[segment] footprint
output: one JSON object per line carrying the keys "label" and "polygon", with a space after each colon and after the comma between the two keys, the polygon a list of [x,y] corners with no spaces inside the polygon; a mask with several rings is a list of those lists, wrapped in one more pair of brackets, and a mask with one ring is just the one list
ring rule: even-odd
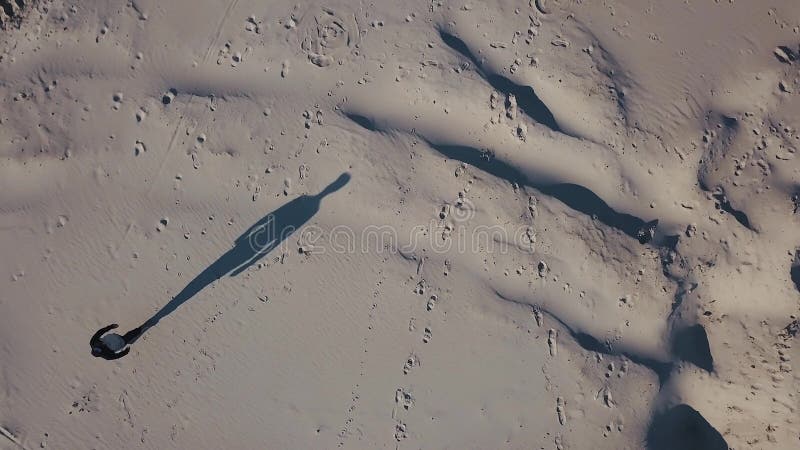
{"label": "footprint", "polygon": [[428,343],[430,340],[432,336],[432,332],[430,328],[426,327],[424,331],[423,337],[423,341],[424,343]]}
{"label": "footprint", "polygon": [[534,305],[533,310],[533,315],[536,321],[537,325],[537,326],[541,327],[543,324],[543,315],[539,306],[538,305]]}
{"label": "footprint", "polygon": [[432,311],[435,307],[438,300],[438,297],[434,294],[429,298],[427,304],[426,303],[426,308],[428,311]]}
{"label": "footprint", "polygon": [[599,391],[598,391],[595,397],[597,399],[601,398],[604,405],[609,408],[613,408],[615,406],[609,386],[606,386]]}
{"label": "footprint", "polygon": [[146,147],[142,141],[138,140],[135,143],[134,148],[134,152],[135,156],[139,156],[140,155],[146,151]]}
{"label": "footprint", "polygon": [[165,217],[161,219],[160,220],[156,226],[156,231],[160,232],[164,230],[168,224],[169,220],[167,217]]}
{"label": "footprint", "polygon": [[624,425],[621,417],[616,423],[613,421],[607,424],[605,427],[603,434],[604,437],[608,437],[612,432],[616,431],[621,432],[624,430]]}
{"label": "footprint", "polygon": [[413,367],[418,366],[419,366],[420,362],[418,357],[414,354],[412,353],[408,358],[404,365],[403,370],[404,374],[408,374],[412,369]]}
{"label": "footprint", "polygon": [[525,240],[529,246],[531,251],[534,251],[537,240],[536,234],[533,228],[533,227],[528,226],[526,229],[524,237]]}
{"label": "footprint", "polygon": [[177,90],[174,88],[170,88],[162,97],[162,104],[167,105],[168,105],[173,102],[173,101],[177,95]]}
{"label": "footprint", "polygon": [[73,402],[71,406],[73,408],[67,413],[70,415],[77,413],[90,412],[94,411],[93,405],[92,401],[96,399],[96,393],[92,390],[82,395],[80,399]]}
{"label": "footprint", "polygon": [[557,356],[557,331],[553,329],[548,329],[548,337],[547,342],[549,350],[550,355],[554,357]]}
{"label": "footprint", "polygon": [[409,410],[413,407],[414,403],[414,399],[412,395],[406,390],[402,388],[398,388],[396,391],[396,399],[395,397],[396,404],[401,405],[405,410]]}
{"label": "footprint", "polygon": [[539,261],[537,268],[538,273],[541,278],[545,278],[549,271],[549,268],[547,264],[543,261]]}
{"label": "footprint", "polygon": [[610,378],[612,375],[615,369],[614,363],[612,362],[610,362],[607,367],[608,370],[605,372],[605,376],[606,378]]}
{"label": "footprint", "polygon": [[123,93],[121,92],[117,92],[113,94],[112,99],[112,109],[116,110],[120,110],[121,104],[123,100]]}
{"label": "footprint", "polygon": [[282,78],[286,78],[288,76],[290,68],[290,61],[285,59],[282,63],[281,68],[281,76]]}
{"label": "footprint", "polygon": [[299,174],[299,179],[302,180],[306,179],[309,176],[310,168],[307,164],[304,163],[299,166],[298,170]]}
{"label": "footprint", "polygon": [[397,442],[398,441],[399,442],[407,438],[407,429],[406,424],[402,422],[399,422],[396,424],[394,436]]}
{"label": "footprint", "polygon": [[561,425],[565,425],[566,421],[565,406],[565,402],[563,398],[562,397],[558,397],[557,399],[557,403],[556,410],[559,422]]}
{"label": "footprint", "polygon": [[501,99],[500,93],[496,91],[492,91],[490,95],[490,109],[495,110],[499,108]]}
{"label": "footprint", "polygon": [[506,116],[510,119],[515,121],[517,117],[518,107],[516,96],[513,94],[508,94],[506,102]]}
{"label": "footprint", "polygon": [[253,14],[246,19],[245,28],[246,31],[255,33],[256,34],[261,34],[262,28],[261,30],[261,25]]}

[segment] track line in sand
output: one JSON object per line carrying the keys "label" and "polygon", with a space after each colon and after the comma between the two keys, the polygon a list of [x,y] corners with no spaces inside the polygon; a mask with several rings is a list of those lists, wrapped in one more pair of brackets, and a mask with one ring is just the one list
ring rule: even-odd
{"label": "track line in sand", "polygon": [[[178,122],[173,132],[162,160],[159,164],[157,172],[155,176],[152,180],[149,189],[147,190],[146,197],[150,197],[165,167],[171,150],[173,146],[183,122],[184,116],[180,115]],[[185,108],[189,109],[192,105],[194,98],[193,96]]]}
{"label": "track line in sand", "polygon": [[203,63],[205,63],[210,55],[213,48],[218,40],[224,25],[239,0],[232,0],[225,12],[218,25],[214,35],[206,52],[203,59]]}
{"label": "track line in sand", "polygon": [[1,426],[0,427],[0,434],[7,438],[9,440],[21,449],[26,450],[26,447],[11,433],[7,430]]}
{"label": "track line in sand", "polygon": [[[156,175],[153,179],[150,187],[147,192],[146,197],[150,197],[155,187],[157,182],[160,178],[168,159],[179,131],[183,123],[184,117],[185,116],[181,115],[176,126],[162,160],[159,165]],[[203,65],[206,63],[213,49],[216,45],[222,32],[223,27],[239,0],[232,0],[229,4],[218,25],[202,60]],[[194,103],[195,97],[192,96],[185,108],[187,110],[191,108]]]}

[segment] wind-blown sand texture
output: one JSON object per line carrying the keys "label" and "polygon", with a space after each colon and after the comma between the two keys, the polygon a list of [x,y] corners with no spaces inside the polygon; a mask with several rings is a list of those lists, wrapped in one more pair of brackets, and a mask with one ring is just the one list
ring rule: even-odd
{"label": "wind-blown sand texture", "polygon": [[[800,5],[798,1],[689,0],[377,1],[132,0],[126,1],[1,1],[0,133],[0,448],[115,449],[389,448],[398,449],[800,449],[800,380],[797,373],[800,303]],[[120,332],[147,325],[124,358],[110,361],[92,357],[88,343],[96,329],[118,322]]]}

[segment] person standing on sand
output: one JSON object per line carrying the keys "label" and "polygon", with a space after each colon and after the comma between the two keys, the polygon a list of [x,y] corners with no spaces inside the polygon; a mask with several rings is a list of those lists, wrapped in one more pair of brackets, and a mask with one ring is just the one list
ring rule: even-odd
{"label": "person standing on sand", "polygon": [[130,349],[129,345],[133,343],[143,332],[143,326],[138,327],[130,331],[123,336],[115,333],[106,334],[109,330],[117,328],[119,324],[111,324],[97,331],[90,340],[92,355],[96,357],[100,357],[109,360],[119,359],[127,355]]}

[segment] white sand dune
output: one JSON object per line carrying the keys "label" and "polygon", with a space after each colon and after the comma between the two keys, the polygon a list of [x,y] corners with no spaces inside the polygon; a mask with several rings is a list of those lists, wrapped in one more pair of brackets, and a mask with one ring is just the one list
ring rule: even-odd
{"label": "white sand dune", "polygon": [[[800,447],[800,378],[794,369],[800,301],[800,2],[700,0],[667,2],[551,0],[394,2],[209,0],[129,1],[1,0],[0,86],[0,449],[238,448],[791,449]],[[95,331],[114,322],[120,335],[145,323],[146,329],[122,359],[93,358],[89,341]]]}

